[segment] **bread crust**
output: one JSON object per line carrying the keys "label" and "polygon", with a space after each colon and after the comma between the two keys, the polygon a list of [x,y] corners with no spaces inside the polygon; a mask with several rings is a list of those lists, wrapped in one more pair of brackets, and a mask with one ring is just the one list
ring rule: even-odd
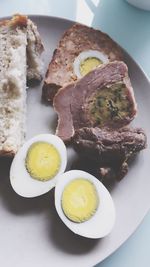
{"label": "bread crust", "polygon": [[27,27],[27,25],[28,17],[24,15],[17,14],[15,15],[9,20],[1,20],[0,22],[0,26],[16,27]]}

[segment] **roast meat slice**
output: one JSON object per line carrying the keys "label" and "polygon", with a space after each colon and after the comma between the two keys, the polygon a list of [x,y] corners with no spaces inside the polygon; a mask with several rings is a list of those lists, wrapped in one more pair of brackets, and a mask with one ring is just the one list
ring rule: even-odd
{"label": "roast meat slice", "polygon": [[83,169],[86,169],[85,166],[88,168],[87,171],[91,170],[90,171],[101,179],[105,178],[114,177],[119,180],[119,179],[123,178],[128,171],[128,164],[135,155],[143,149],[145,149],[147,145],[147,140],[146,135],[141,128],[132,128],[126,127],[116,131],[111,131],[104,129],[94,128],[90,128],[84,127],[84,128],[77,130],[74,135],[72,139],[72,143],[74,148],[78,153],[81,160],[79,168],[82,168],[81,162],[85,162],[85,165],[83,163]]}

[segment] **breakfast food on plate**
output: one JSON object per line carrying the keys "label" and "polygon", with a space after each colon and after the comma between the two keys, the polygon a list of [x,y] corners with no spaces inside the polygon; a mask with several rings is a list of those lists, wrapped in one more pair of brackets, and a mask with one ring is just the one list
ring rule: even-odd
{"label": "breakfast food on plate", "polygon": [[[43,89],[43,97],[53,103],[54,108],[58,115],[57,135],[47,134],[42,134],[35,136],[24,143],[26,123],[26,82],[32,80],[40,80],[42,76],[42,67],[41,55],[43,48],[40,36],[34,23],[25,16],[17,15],[11,19],[0,22],[0,51],[1,55],[0,70],[0,155],[14,155],[10,170],[10,182],[13,189],[18,195],[29,198],[35,197],[45,194],[55,187],[55,208],[63,223],[74,233],[81,236],[94,239],[105,237],[112,231],[115,221],[115,209],[112,197],[104,185],[105,181],[114,179],[119,180],[127,173],[129,161],[140,151],[145,148],[147,144],[146,135],[141,128],[130,128],[126,126],[135,118],[137,109],[133,91],[128,74],[128,69],[123,60],[122,51],[115,42],[110,39],[106,34],[83,25],[76,24],[66,31],[61,40],[58,47],[55,51],[46,76]],[[75,169],[65,172],[67,161],[67,150],[63,141],[71,141],[72,146],[79,156]]]}
{"label": "breakfast food on plate", "polygon": [[64,173],[67,161],[67,153],[66,148],[62,140],[57,136],[49,134],[42,134],[34,137],[26,142],[20,149],[13,159],[10,170],[10,182],[15,192],[21,196],[29,198],[41,195],[49,191],[55,186],[55,207],[60,217],[67,227],[75,233],[82,236],[90,238],[101,238],[109,234],[112,230],[115,220],[115,210],[113,201],[109,192],[101,182],[89,173],[78,170],[69,171]]}
{"label": "breakfast food on plate", "polygon": [[10,170],[10,181],[12,186],[16,193],[24,197],[29,197],[27,198],[38,196],[50,191],[50,189],[54,187],[60,174],[63,173],[66,167],[67,159],[67,155],[66,148],[62,140],[58,137],[54,135],[50,134],[43,134],[35,136],[26,142],[24,144],[19,150],[13,159],[12,164]]}
{"label": "breakfast food on plate", "polygon": [[86,170],[91,167],[90,171],[93,172],[93,170],[95,175],[102,180],[110,177],[119,180],[124,177],[128,170],[128,164],[130,161],[137,153],[146,148],[147,144],[147,140],[146,135],[141,128],[131,128],[127,127],[111,131],[106,129],[94,128],[89,128],[85,127],[76,131],[74,136],[72,139],[73,146],[74,148],[82,159],[82,163],[85,162],[87,163],[82,166],[81,162],[79,168],[82,168]]}
{"label": "breakfast food on plate", "polygon": [[55,190],[55,205],[57,212],[61,219],[68,228],[76,234],[82,236],[90,238],[101,238],[109,234],[114,226],[115,218],[115,211],[114,204],[109,192],[101,182],[89,173],[79,170],[71,170],[61,175],[58,179]]}
{"label": "breakfast food on plate", "polygon": [[61,87],[68,83],[75,81],[86,74],[94,68],[103,63],[116,60],[123,60],[123,55],[122,51],[118,45],[106,34],[100,31],[81,24],[75,24],[65,32],[60,41],[57,48],[54,52],[53,56],[48,68],[45,79],[43,89],[43,99],[52,103],[54,96]]}
{"label": "breakfast food on plate", "polygon": [[0,21],[0,53],[1,57],[0,66],[0,154],[1,156],[5,155],[10,156],[15,154],[24,141],[26,124],[26,76],[30,79],[41,79],[42,72],[42,62],[40,58],[40,55],[43,50],[43,46],[36,28],[32,21],[25,16],[19,15],[15,15],[12,19],[8,20],[4,20]]}
{"label": "breakfast food on plate", "polygon": [[102,128],[117,129],[128,124],[132,121],[136,114],[136,104],[133,91],[128,74],[128,70],[126,64],[120,61],[114,61],[97,68],[92,71],[76,82],[68,85],[60,90],[56,95],[54,99],[54,108],[58,115],[58,123],[56,131],[56,134],[60,137],[65,141],[70,141],[70,138],[74,135],[74,131],[83,127],[96,127]]}

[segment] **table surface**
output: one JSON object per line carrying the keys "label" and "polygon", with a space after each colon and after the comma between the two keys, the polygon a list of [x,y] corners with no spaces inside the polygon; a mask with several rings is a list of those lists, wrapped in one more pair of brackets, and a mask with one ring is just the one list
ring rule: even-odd
{"label": "table surface", "polygon": [[[129,5],[123,0],[61,0],[28,0],[24,1],[16,0],[0,0],[1,8],[0,16],[8,16],[15,13],[34,14],[38,14],[62,17],[84,23],[99,28],[110,35],[114,39],[124,48],[128,51],[128,52],[142,68],[150,80],[150,12],[137,9]],[[95,267],[145,267],[149,266],[150,256],[149,250],[150,240],[150,211],[146,216],[141,224],[134,234],[114,253]]]}

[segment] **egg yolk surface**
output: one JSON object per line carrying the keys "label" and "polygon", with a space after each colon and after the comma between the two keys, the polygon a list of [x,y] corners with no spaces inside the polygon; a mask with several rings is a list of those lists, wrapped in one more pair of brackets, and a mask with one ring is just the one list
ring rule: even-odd
{"label": "egg yolk surface", "polygon": [[25,164],[26,168],[29,173],[31,177],[41,181],[46,181],[52,179],[58,172],[60,168],[61,160],[60,155],[57,149],[51,144],[44,142],[37,142],[33,144],[32,144],[28,150],[27,155],[25,160]]}
{"label": "egg yolk surface", "polygon": [[80,72],[82,76],[86,75],[88,73],[98,66],[99,65],[103,63],[101,60],[95,57],[89,57],[87,58],[81,62],[80,67]]}
{"label": "egg yolk surface", "polygon": [[67,218],[68,218],[72,221],[78,223],[86,221],[92,217],[96,211],[98,207],[99,203],[99,200],[97,191],[93,183],[90,181],[86,179],[82,178],[77,178],[68,183],[63,192],[62,197],[62,207],[63,211]]}

